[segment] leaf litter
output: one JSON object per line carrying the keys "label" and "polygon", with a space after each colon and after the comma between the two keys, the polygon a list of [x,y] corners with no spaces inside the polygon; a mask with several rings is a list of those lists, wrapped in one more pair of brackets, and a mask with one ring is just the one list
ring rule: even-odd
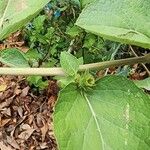
{"label": "leaf litter", "polygon": [[39,92],[34,92],[23,77],[0,76],[0,88],[5,82],[6,87],[0,91],[0,149],[3,150],[43,150],[41,149],[48,150],[56,150],[57,148],[56,140],[55,140],[53,132],[53,120],[52,118],[53,108],[57,98],[58,89],[55,81],[49,81],[49,86],[46,90]]}

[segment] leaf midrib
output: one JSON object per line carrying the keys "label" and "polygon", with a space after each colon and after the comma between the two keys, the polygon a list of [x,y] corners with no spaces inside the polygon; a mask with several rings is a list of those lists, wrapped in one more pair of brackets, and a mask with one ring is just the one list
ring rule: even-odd
{"label": "leaf midrib", "polygon": [[104,145],[104,141],[101,130],[100,129],[100,125],[99,127],[98,121],[96,115],[96,113],[95,113],[93,108],[89,100],[84,92],[81,93],[87,102],[88,105],[92,115],[95,121],[95,123],[97,127],[99,134],[99,135],[101,139],[102,146],[102,150],[105,150]]}

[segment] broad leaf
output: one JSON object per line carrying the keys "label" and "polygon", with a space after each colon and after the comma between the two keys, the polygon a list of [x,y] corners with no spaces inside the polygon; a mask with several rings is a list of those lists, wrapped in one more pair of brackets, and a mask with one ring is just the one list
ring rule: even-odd
{"label": "broad leaf", "polygon": [[56,106],[54,117],[54,129],[57,139],[60,150],[125,150],[150,150],[150,128],[149,124],[150,120],[150,98],[143,91],[136,87],[134,83],[122,77],[118,76],[109,76],[101,79],[97,82],[97,86],[94,87],[94,89],[90,90],[85,93],[81,93],[75,85],[70,85],[61,91]]}
{"label": "broad leaf", "polygon": [[149,13],[150,7],[150,0],[96,0],[98,1],[92,3],[87,7],[85,8],[78,19],[76,24],[81,27],[91,32],[101,36],[107,39],[124,43],[131,44],[139,46],[146,48],[150,48],[150,11]]}
{"label": "broad leaf", "polygon": [[138,86],[138,87],[143,88],[150,91],[150,77],[143,80],[139,80],[133,82]]}
{"label": "broad leaf", "polygon": [[76,57],[71,54],[67,52],[62,52],[60,58],[60,62],[62,67],[66,73],[67,75],[74,76],[77,72],[79,68],[79,61]]}
{"label": "broad leaf", "polygon": [[2,63],[7,65],[11,67],[30,67],[26,58],[24,54],[25,53],[23,53],[20,51],[14,48],[9,48],[11,49],[7,49],[0,52],[0,62],[2,62]]}
{"label": "broad leaf", "polygon": [[50,0],[15,0],[1,0],[0,3],[0,40],[1,40],[6,37],[11,33],[14,32],[19,29],[28,22],[36,15],[39,13],[39,12]]}

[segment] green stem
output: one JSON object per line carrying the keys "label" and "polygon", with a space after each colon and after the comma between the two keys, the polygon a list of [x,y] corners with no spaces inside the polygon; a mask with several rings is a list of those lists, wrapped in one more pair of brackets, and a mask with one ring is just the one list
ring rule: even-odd
{"label": "green stem", "polygon": [[107,61],[98,63],[93,63],[80,66],[80,71],[88,69],[92,70],[90,69],[95,69],[97,68],[101,70],[102,69],[104,69],[112,67],[116,67],[126,65],[132,65],[138,63],[150,63],[150,54],[147,54],[147,55],[140,57],[136,57],[124,59],[116,60]]}
{"label": "green stem", "polygon": [[[80,71],[89,70],[98,69],[100,70],[105,69],[111,67],[116,67],[126,65],[130,65],[138,63],[150,63],[150,54],[147,54],[147,55],[140,57],[129,58],[125,59],[117,60],[107,61],[98,63],[94,63],[82,65],[80,65],[79,70]],[[65,73],[62,68],[1,68],[0,71],[0,75],[34,75],[51,76],[65,76]]]}

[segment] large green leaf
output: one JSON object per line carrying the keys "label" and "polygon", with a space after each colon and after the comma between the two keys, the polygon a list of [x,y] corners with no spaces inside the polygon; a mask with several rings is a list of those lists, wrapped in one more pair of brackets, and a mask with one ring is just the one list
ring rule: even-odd
{"label": "large green leaf", "polygon": [[54,116],[54,129],[57,139],[60,150],[125,150],[150,150],[150,99],[143,91],[136,87],[134,83],[122,77],[116,76],[109,76],[101,79],[97,82],[97,86],[93,87],[95,88],[84,93],[80,93],[78,89],[75,85],[70,85],[60,92]]}
{"label": "large green leaf", "polygon": [[30,67],[26,58],[24,54],[25,53],[23,53],[19,50],[15,48],[9,48],[11,49],[7,49],[0,52],[0,62],[1,62],[11,67]]}
{"label": "large green leaf", "polygon": [[81,27],[87,30],[103,37],[110,40],[140,46],[146,48],[150,48],[150,0],[96,0],[98,1],[94,2],[84,9],[80,16],[79,17],[76,24]]}
{"label": "large green leaf", "polygon": [[1,0],[0,3],[0,40],[4,38],[10,34],[10,33],[14,32],[19,29],[34,17],[50,0],[15,0]]}

